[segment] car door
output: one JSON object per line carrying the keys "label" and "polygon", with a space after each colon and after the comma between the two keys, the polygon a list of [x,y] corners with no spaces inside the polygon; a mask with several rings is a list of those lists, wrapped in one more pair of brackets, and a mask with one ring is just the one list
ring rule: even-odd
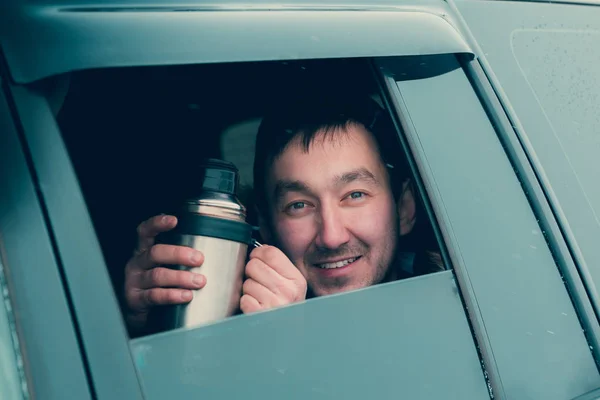
{"label": "car door", "polygon": [[[448,23],[428,11],[414,13],[409,6],[391,14],[382,11],[371,14],[331,10],[323,15],[309,11],[255,12],[235,11],[216,13],[200,9],[193,13],[180,13],[166,9],[162,12],[138,10],[122,14],[83,9],[47,14],[42,6],[36,14],[17,9],[13,21],[21,21],[33,35],[24,35],[16,23],[6,24],[3,45],[12,78],[5,91],[13,105],[13,117],[21,128],[21,145],[28,152],[39,199],[45,211],[45,225],[53,238],[54,257],[59,261],[62,281],[70,302],[71,317],[78,334],[78,343],[93,395],[99,398],[139,398],[141,384],[147,398],[163,398],[170,395],[193,396],[200,386],[205,395],[220,398],[235,395],[262,397],[267,386],[279,389],[281,396],[311,397],[364,396],[376,389],[383,397],[402,392],[421,398],[445,394],[450,388],[456,398],[488,396],[487,384],[452,272],[341,297],[325,299],[264,314],[237,318],[204,329],[171,332],[128,341],[85,202],[50,106],[39,85],[41,79],[74,70],[120,66],[270,60],[293,58],[339,57],[469,51]],[[183,35],[193,32],[200,38],[218,32],[219,47],[209,40],[197,44],[179,40]],[[407,34],[412,28],[428,32],[426,40],[414,41]],[[296,31],[285,28],[291,21],[306,20],[305,30]],[[47,46],[25,41],[43,31]],[[396,303],[410,304],[414,295],[423,299],[397,313]],[[342,339],[321,350],[323,336]],[[163,46],[157,46],[149,30],[160,33]],[[446,335],[438,336],[436,326],[441,319]],[[229,31],[218,30],[218,26],[240,26]],[[381,43],[374,53],[371,44],[373,39]],[[445,373],[457,365],[461,374]],[[438,364],[433,377],[428,366]],[[164,48],[172,49],[171,57],[165,57]],[[386,376],[385,385],[379,388],[382,376]],[[348,40],[348,26],[355,40]],[[401,376],[401,390],[395,376]],[[237,384],[229,384],[232,375]],[[371,313],[376,306],[381,313]]]}
{"label": "car door", "polygon": [[[431,75],[412,80],[408,71],[393,60],[380,64],[390,94],[389,101],[400,114],[410,147],[429,193],[453,260],[453,266],[464,295],[494,393],[501,398],[571,398],[596,388],[598,383],[598,372],[576,311],[553,258],[551,247],[558,245],[547,240],[550,222],[541,223],[541,201],[529,198],[523,186],[537,184],[524,172],[528,168],[527,161],[517,159],[518,144],[507,139],[509,127],[499,123],[503,110],[494,101],[493,93],[477,89],[486,84],[485,76],[474,73],[478,59],[446,57],[439,59],[423,59],[419,65],[427,67]],[[555,369],[556,363],[572,367]]]}
{"label": "car door", "polygon": [[[543,188],[544,196],[548,199],[576,266],[573,273],[579,276],[583,284],[581,289],[573,290],[576,297],[581,293],[592,301],[593,308],[585,319],[597,319],[599,303],[597,287],[600,278],[599,261],[596,244],[600,235],[600,225],[597,215],[600,202],[595,178],[600,169],[597,162],[600,106],[598,101],[600,49],[598,45],[600,34],[600,8],[597,2],[573,2],[567,1],[551,4],[532,2],[469,2],[457,1],[456,6],[465,22],[465,28],[480,49],[482,69],[489,78],[504,107]],[[596,321],[587,328],[597,332]]]}
{"label": "car door", "polygon": [[[31,287],[55,288],[62,320],[53,321],[53,329],[67,329],[64,335],[52,334],[67,350],[60,360],[71,365],[78,378],[69,381],[83,397],[160,399],[168,397],[244,398],[398,398],[572,398],[600,387],[600,378],[590,346],[595,336],[584,334],[579,320],[589,305],[584,298],[574,302],[561,278],[562,264],[555,255],[562,236],[548,238],[547,229],[559,230],[556,220],[543,216],[548,205],[542,197],[535,202],[523,188],[540,186],[535,175],[521,173],[531,169],[508,127],[501,124],[504,113],[485,75],[477,75],[480,56],[460,29],[459,16],[446,2],[429,0],[400,5],[388,1],[368,8],[333,2],[315,11],[308,3],[275,10],[258,6],[251,12],[228,2],[220,8],[200,2],[185,10],[164,6],[131,9],[110,1],[101,9],[89,6],[14,8],[11,22],[4,25],[2,46],[8,67],[4,93],[7,104],[1,115],[13,129],[3,136],[22,171],[23,179],[4,171],[5,186],[14,194],[26,182],[29,208],[16,195],[4,210],[1,229],[10,269],[20,271],[15,296],[32,297]],[[437,273],[309,301],[264,313],[235,317],[210,326],[129,339],[78,179],[47,97],[39,84],[46,79],[79,70],[129,67],[359,57],[370,58],[386,106],[395,116],[397,130],[440,240],[447,269]],[[22,332],[38,332],[22,342],[38,349],[42,361],[25,357],[33,384],[50,385],[70,375],[53,369],[56,379],[44,380],[42,366],[53,365],[37,322],[53,315],[38,308],[34,318],[25,319]],[[41,235],[45,252],[31,252],[23,239],[34,232]],[[40,264],[52,275],[46,283],[29,274],[29,269]],[[35,223],[12,223],[25,209],[35,213]],[[15,301],[17,315],[30,309]],[[62,385],[47,398],[60,398]]]}

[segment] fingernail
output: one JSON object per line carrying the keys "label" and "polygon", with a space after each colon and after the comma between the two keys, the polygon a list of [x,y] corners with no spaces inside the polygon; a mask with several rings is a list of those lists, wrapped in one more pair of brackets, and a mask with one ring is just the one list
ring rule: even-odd
{"label": "fingernail", "polygon": [[201,287],[204,282],[204,276],[199,274],[195,274],[194,272],[192,279],[193,284],[197,287]]}
{"label": "fingernail", "polygon": [[165,225],[169,223],[169,217],[167,216],[163,216],[161,219],[161,223]]}
{"label": "fingernail", "polygon": [[202,257],[201,253],[197,252],[195,252],[191,255],[190,259],[192,263],[196,264],[200,262],[202,258]]}
{"label": "fingernail", "polygon": [[188,301],[192,300],[193,296],[193,293],[190,291],[183,291],[181,295],[183,301]]}

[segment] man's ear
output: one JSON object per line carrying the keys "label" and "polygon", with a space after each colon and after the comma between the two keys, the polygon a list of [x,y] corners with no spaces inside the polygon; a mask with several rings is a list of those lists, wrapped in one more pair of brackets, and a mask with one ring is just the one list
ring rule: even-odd
{"label": "man's ear", "polygon": [[415,226],[417,217],[416,212],[416,204],[414,196],[413,184],[411,179],[407,179],[403,182],[400,196],[397,202],[398,206],[398,212],[400,224],[400,228],[399,232],[401,236],[405,235],[411,232]]}

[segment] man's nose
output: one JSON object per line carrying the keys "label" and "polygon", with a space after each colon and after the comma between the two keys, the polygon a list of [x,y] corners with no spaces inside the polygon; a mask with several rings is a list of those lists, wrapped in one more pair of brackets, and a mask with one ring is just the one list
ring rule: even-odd
{"label": "man's nose", "polygon": [[319,247],[331,249],[335,249],[348,242],[351,237],[347,228],[342,214],[338,208],[334,206],[324,206],[326,207],[321,207],[319,232],[318,233],[315,244]]}

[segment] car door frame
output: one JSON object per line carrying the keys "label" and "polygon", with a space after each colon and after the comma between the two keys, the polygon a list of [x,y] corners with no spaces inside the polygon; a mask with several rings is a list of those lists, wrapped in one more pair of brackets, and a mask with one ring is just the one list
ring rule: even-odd
{"label": "car door frame", "polygon": [[47,214],[43,200],[39,195],[40,188],[31,164],[31,156],[23,146],[22,130],[15,115],[14,106],[8,94],[8,84],[4,78],[0,78],[2,89],[0,93],[0,124],[2,128],[0,138],[0,197],[0,255],[7,281],[8,303],[13,311],[16,336],[21,352],[25,381],[23,391],[33,396],[42,392],[45,398],[58,400],[70,396],[85,399],[92,399],[94,390],[90,382],[85,357],[81,351],[81,336],[72,316],[72,305],[65,287],[52,233],[48,226]]}

